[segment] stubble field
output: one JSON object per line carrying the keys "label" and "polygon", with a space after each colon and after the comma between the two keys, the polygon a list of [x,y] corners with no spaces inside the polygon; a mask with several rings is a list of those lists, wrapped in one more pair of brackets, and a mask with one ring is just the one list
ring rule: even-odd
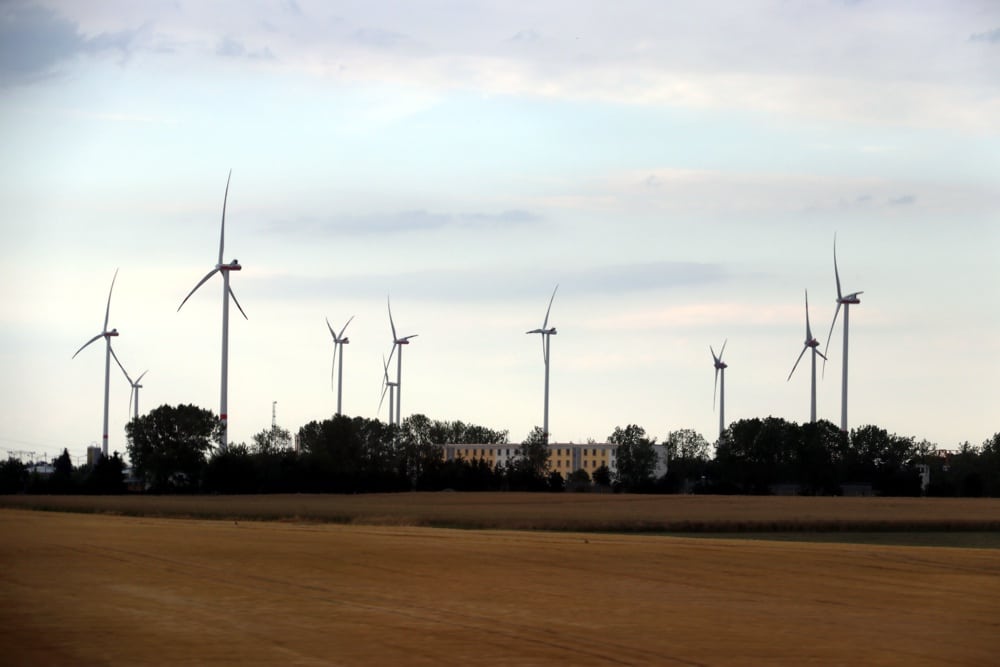
{"label": "stubble field", "polygon": [[[599,533],[460,530],[402,525],[350,525],[295,521],[145,517],[32,511],[0,508],[0,662],[13,665],[230,664],[257,665],[616,665],[799,665],[804,664],[995,665],[1000,648],[1000,550],[988,549],[714,539]],[[481,496],[441,501],[465,510]],[[378,524],[406,523],[405,518],[371,514]],[[403,494],[395,500],[410,505],[432,502]],[[988,522],[997,505],[985,504],[981,519]]]}

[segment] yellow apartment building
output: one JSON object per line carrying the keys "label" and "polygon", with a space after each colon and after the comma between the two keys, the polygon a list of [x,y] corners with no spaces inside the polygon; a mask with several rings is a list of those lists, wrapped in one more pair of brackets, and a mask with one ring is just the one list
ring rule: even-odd
{"label": "yellow apartment building", "polygon": [[[613,476],[616,471],[616,447],[608,443],[550,443],[548,447],[550,452],[549,470],[559,472],[565,477],[577,470],[584,470],[590,475],[603,465],[607,467]],[[520,444],[505,443],[492,445],[480,444],[463,444],[447,445],[443,446],[445,460],[463,459],[468,461],[483,460],[495,467],[502,467],[520,454]]]}

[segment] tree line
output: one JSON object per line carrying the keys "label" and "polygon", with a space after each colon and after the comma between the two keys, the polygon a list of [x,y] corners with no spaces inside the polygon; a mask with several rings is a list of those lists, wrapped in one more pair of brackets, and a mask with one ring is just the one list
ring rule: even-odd
{"label": "tree line", "polygon": [[[135,490],[154,493],[342,493],[455,490],[464,491],[618,491],[648,493],[687,493],[839,495],[851,489],[879,495],[1000,496],[1000,432],[977,447],[965,442],[951,455],[942,457],[931,443],[893,434],[872,424],[844,433],[828,420],[799,425],[776,417],[745,419],[730,424],[713,447],[698,433],[688,428],[670,432],[661,445],[638,424],[616,427],[606,440],[615,447],[616,469],[576,470],[565,475],[551,469],[545,433],[537,426],[518,447],[517,455],[498,467],[482,459],[444,458],[445,445],[507,444],[509,432],[457,421],[433,420],[417,413],[398,426],[360,417],[338,416],[306,424],[298,430],[298,452],[292,447],[292,433],[276,426],[253,435],[251,443],[219,447],[219,422],[212,412],[192,405],[162,406],[130,422],[126,429]],[[125,493],[124,462],[118,454],[75,469],[65,450],[47,478],[32,474],[16,458],[0,463],[0,493]]]}

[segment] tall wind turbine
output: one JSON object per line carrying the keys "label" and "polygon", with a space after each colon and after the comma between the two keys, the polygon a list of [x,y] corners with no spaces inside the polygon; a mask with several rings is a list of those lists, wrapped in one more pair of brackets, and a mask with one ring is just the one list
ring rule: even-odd
{"label": "tall wind turbine", "polygon": [[[334,372],[336,368],[337,380],[337,415],[342,414],[342,372],[343,350],[342,346],[350,342],[348,338],[344,336],[347,327],[354,317],[351,316],[338,335],[334,330],[326,317],[326,322],[334,343],[334,349],[331,374],[331,386],[333,383]],[[340,352],[340,362],[339,366],[337,365],[338,351],[338,347]]]}
{"label": "tall wind turbine", "polygon": [[836,235],[835,233],[833,250],[837,293],[837,306],[824,351],[828,350],[836,320],[842,305],[844,310],[842,376],[841,430],[846,432],[848,428],[847,423],[848,389],[848,350],[849,306],[860,304],[859,296],[863,291],[856,292],[844,295],[842,293],[836,256]]}
{"label": "tall wind turbine", "polygon": [[220,414],[222,449],[228,447],[228,414],[227,410],[228,374],[228,336],[229,314],[229,299],[231,298],[245,319],[248,319],[231,288],[229,273],[233,271],[240,271],[242,267],[235,258],[230,264],[223,264],[225,229],[225,218],[229,184],[232,175],[230,170],[224,197],[218,260],[214,268],[201,279],[183,300],[178,308],[178,312],[199,287],[211,278],[215,273],[221,273],[223,281],[222,345],[221,366]]}
{"label": "tall wind turbine", "polygon": [[106,349],[104,395],[102,450],[103,457],[108,457],[108,429],[110,369],[110,361],[112,352],[111,345],[111,338],[119,335],[116,328],[108,330],[110,306],[111,297],[118,270],[116,269],[109,291],[103,328],[101,332],[90,339],[75,352],[72,358],[76,357],[82,350],[97,340],[103,337],[106,342]]}
{"label": "tall wind turbine", "polygon": [[387,390],[389,394],[389,412],[387,424],[394,424],[393,414],[394,396],[394,390],[398,383],[390,381],[388,374],[388,369],[390,361],[383,355],[384,376],[382,393],[377,411],[377,415],[380,412]]}
{"label": "tall wind turbine", "polygon": [[[133,414],[132,419],[137,419],[139,414],[139,405],[138,400],[139,394],[139,390],[142,386],[140,383],[142,379],[149,370],[145,371],[134,380],[129,375],[112,348],[111,353],[126,379],[129,383],[131,388],[130,393],[129,412]],[[134,400],[134,414],[133,411],[133,398]]]}
{"label": "tall wind turbine", "polygon": [[549,328],[547,325],[551,308],[558,287],[558,283],[553,292],[548,306],[543,324],[541,328],[531,330],[526,332],[528,334],[541,334],[543,357],[545,369],[543,425],[543,429],[546,439],[549,437],[549,381],[550,359],[550,336],[558,334],[555,327]]}
{"label": "tall wind turbine", "polygon": [[402,346],[409,344],[410,340],[419,334],[414,334],[402,337],[398,337],[394,324],[391,311],[391,304],[387,296],[387,303],[390,322],[393,338],[393,349],[390,353],[390,362],[393,352],[397,353],[396,401],[396,407],[395,414],[397,427],[401,424],[401,366]]}
{"label": "tall wind turbine", "polygon": [[715,370],[715,390],[713,394],[713,408],[715,404],[716,392],[720,395],[719,405],[719,430],[720,438],[725,428],[725,419],[724,415],[725,409],[725,384],[724,380],[725,374],[725,369],[729,366],[721,360],[728,340],[727,338],[717,356],[714,352],[714,350],[710,345],[710,350],[713,358]]}
{"label": "tall wind turbine", "polygon": [[816,422],[816,356],[819,356],[826,360],[826,356],[822,353],[818,351],[819,342],[812,336],[809,318],[808,301],[808,293],[806,289],[805,294],[806,326],[806,337],[803,348],[788,377],[790,379],[806,350],[811,348],[812,352],[811,357],[812,366],[811,379],[811,387],[810,422]]}

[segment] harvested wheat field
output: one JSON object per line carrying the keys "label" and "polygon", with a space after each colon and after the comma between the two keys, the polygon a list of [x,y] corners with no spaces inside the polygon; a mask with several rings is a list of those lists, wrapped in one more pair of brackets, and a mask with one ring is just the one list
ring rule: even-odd
{"label": "harvested wheat field", "polygon": [[4,665],[204,664],[209,665],[747,665],[804,664],[995,665],[1000,647],[1000,550],[795,543],[601,534],[454,530],[433,528],[149,518],[2,509],[0,513],[0,633]]}
{"label": "harvested wheat field", "polygon": [[317,521],[323,522],[498,529],[675,532],[871,531],[1000,532],[1000,498],[883,498],[724,496],[539,493],[398,493],[345,495],[327,494],[180,496],[127,495],[123,496],[0,496],[0,506],[82,512],[104,512],[129,515],[198,518]]}

